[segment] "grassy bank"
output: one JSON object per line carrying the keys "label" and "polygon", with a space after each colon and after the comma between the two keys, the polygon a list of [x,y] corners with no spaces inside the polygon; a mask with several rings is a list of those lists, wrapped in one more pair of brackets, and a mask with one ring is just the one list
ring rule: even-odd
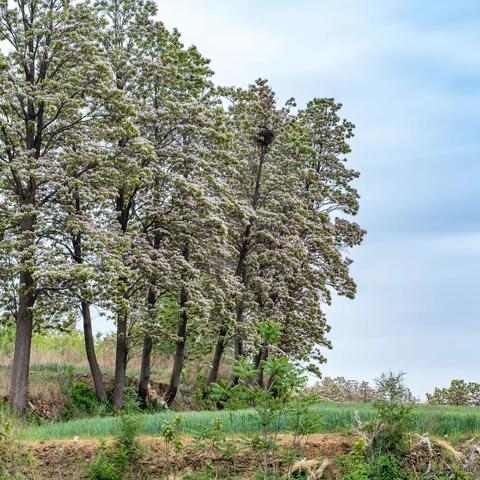
{"label": "grassy bank", "polygon": [[[480,408],[468,407],[419,406],[414,408],[410,427],[412,431],[440,436],[448,435],[451,439],[480,435]],[[234,412],[221,411],[217,412],[167,412],[140,416],[140,433],[144,435],[158,435],[165,419],[172,418],[176,415],[181,415],[183,419],[183,426],[185,433],[194,433],[211,424],[212,420],[217,417],[221,419],[227,433],[234,434],[254,433],[260,429],[255,411],[243,410]],[[118,433],[120,425],[120,418],[110,417],[77,420],[63,423],[49,423],[36,427],[26,427],[19,430],[20,438],[26,440],[41,440],[80,437],[101,437],[114,435]],[[337,403],[323,403],[314,407],[318,415],[317,433],[326,432],[340,432],[350,430],[355,423],[355,411],[361,420],[369,420],[374,416],[371,406],[363,404]],[[283,417],[281,426],[284,431],[288,431],[289,419]]]}

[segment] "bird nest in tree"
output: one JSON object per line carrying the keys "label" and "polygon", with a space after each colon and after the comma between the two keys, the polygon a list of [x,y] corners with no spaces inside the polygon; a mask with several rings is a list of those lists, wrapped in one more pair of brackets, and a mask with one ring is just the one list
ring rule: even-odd
{"label": "bird nest in tree", "polygon": [[261,128],[257,134],[256,134],[255,138],[258,144],[264,147],[268,147],[273,141],[275,136],[273,131],[267,127],[261,127]]}

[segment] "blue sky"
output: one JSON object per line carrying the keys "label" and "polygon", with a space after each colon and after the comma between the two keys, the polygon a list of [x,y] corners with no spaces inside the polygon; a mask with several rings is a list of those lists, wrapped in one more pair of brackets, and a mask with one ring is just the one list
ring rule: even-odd
{"label": "blue sky", "polygon": [[217,83],[244,86],[261,76],[269,79],[282,101],[293,95],[301,104],[315,96],[334,97],[344,105],[343,114],[357,126],[350,163],[363,174],[357,185],[362,197],[359,221],[369,232],[364,244],[351,253],[355,263],[352,270],[359,286],[357,298],[353,302],[337,298],[328,312],[334,348],[323,370],[325,374],[372,380],[383,370],[404,370],[412,390],[419,396],[458,377],[480,382],[480,325],[480,2],[476,0],[362,0],[261,0],[158,0],[160,18],[169,28],[178,27],[186,44],[194,44],[212,61]]}

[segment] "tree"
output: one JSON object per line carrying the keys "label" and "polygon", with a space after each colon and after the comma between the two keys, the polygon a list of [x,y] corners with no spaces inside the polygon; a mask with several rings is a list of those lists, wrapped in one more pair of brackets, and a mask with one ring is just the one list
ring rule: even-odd
{"label": "tree", "polygon": [[42,292],[38,287],[49,260],[49,245],[44,236],[44,215],[55,199],[58,185],[50,179],[57,178],[61,167],[58,160],[66,144],[75,136],[79,141],[86,134],[85,126],[105,115],[105,106],[111,93],[110,77],[99,42],[99,24],[92,9],[84,5],[57,0],[13,1],[1,0],[0,5],[0,38],[10,46],[0,58],[0,185],[2,199],[9,211],[8,221],[2,225],[7,232],[8,242],[0,246],[11,259],[11,278],[15,278],[17,297],[15,302],[16,338],[11,381],[10,402],[19,412],[24,412],[26,406],[31,342],[35,305]]}
{"label": "tree", "polygon": [[100,14],[105,21],[105,27],[102,31],[103,44],[106,50],[117,88],[123,93],[130,106],[129,123],[125,122],[123,130],[117,135],[110,139],[110,168],[108,172],[112,195],[108,198],[104,207],[105,217],[110,234],[109,247],[101,261],[110,287],[104,300],[106,308],[113,313],[117,325],[114,385],[112,402],[116,409],[122,409],[127,364],[129,353],[129,335],[139,320],[139,315],[143,310],[139,306],[143,300],[142,295],[146,288],[148,274],[151,264],[148,260],[148,246],[141,232],[141,225],[136,214],[137,202],[150,181],[149,167],[154,157],[153,148],[137,129],[139,110],[138,96],[140,92],[137,80],[137,58],[141,57],[140,40],[151,29],[150,18],[155,12],[155,4],[150,0],[135,2],[124,0],[117,1],[103,0],[97,3]]}
{"label": "tree", "polygon": [[478,405],[478,393],[480,389],[479,384],[473,383],[468,383],[460,379],[453,380],[448,388],[436,388],[432,394],[427,394],[427,402],[430,404],[439,404],[460,406],[461,405]]}
{"label": "tree", "polygon": [[[103,238],[108,236],[108,232],[103,227],[103,223],[98,218],[98,205],[102,203],[105,191],[104,182],[105,175],[103,161],[107,154],[100,147],[100,140],[93,130],[87,140],[83,139],[81,146],[74,142],[64,151],[61,177],[57,181],[63,185],[58,189],[56,201],[48,211],[48,237],[57,266],[46,275],[49,293],[44,302],[45,317],[47,313],[51,319],[61,316],[66,312],[76,321],[79,312],[82,319],[86,354],[97,396],[103,400],[107,400],[107,393],[96,355],[92,326],[92,304],[99,303],[105,279],[101,274],[100,254],[103,243]],[[105,133],[101,124],[95,124],[95,131]],[[102,138],[108,138],[106,133]]]}
{"label": "tree", "polygon": [[[140,385],[139,390],[140,399],[144,404],[150,373],[150,357],[156,330],[164,331],[164,325],[159,324],[157,303],[160,298],[178,298],[179,319],[176,331],[173,335],[176,351],[170,389],[166,396],[170,404],[174,399],[182,371],[187,331],[187,305],[195,295],[190,285],[195,275],[187,270],[196,269],[197,247],[203,249],[207,244],[220,249],[223,242],[214,238],[222,224],[211,220],[220,217],[219,207],[214,204],[221,195],[221,186],[217,179],[223,178],[219,168],[223,159],[223,139],[222,111],[215,97],[215,92],[210,81],[211,72],[208,63],[194,47],[184,48],[177,31],[170,32],[159,22],[151,22],[149,29],[139,41],[140,56],[137,60],[139,66],[138,83],[141,112],[138,128],[153,147],[155,156],[150,165],[152,183],[145,192],[137,213],[142,223],[142,230],[156,256],[162,252],[168,266],[168,275],[163,277],[156,274],[151,279],[147,297],[149,315],[145,322]],[[210,269],[215,255],[204,251],[200,270]],[[206,299],[199,299],[199,305],[204,304]],[[202,287],[200,283],[195,291]]]}
{"label": "tree", "polygon": [[[234,336],[235,356],[237,360],[244,355],[244,342],[248,335],[249,325],[245,322],[251,302],[250,281],[248,263],[252,251],[260,240],[261,235],[257,233],[265,180],[271,173],[269,167],[272,161],[271,150],[274,144],[275,128],[281,121],[282,114],[275,109],[275,95],[265,80],[259,80],[246,91],[239,89],[224,89],[223,94],[230,104],[229,111],[229,126],[236,140],[231,146],[234,165],[234,169],[228,181],[228,189],[231,193],[233,210],[230,214],[228,229],[230,245],[227,263],[239,287],[236,295],[234,313]],[[208,379],[209,383],[215,381],[221,357],[225,349],[227,333],[231,327],[226,317],[221,319],[218,329],[218,336],[211,370]]]}
{"label": "tree", "polygon": [[[324,361],[318,348],[331,346],[325,335],[329,328],[320,304],[331,302],[332,290],[353,299],[356,286],[349,274],[350,259],[345,254],[345,250],[361,243],[365,232],[347,218],[358,213],[358,194],[351,184],[359,174],[345,167],[345,156],[350,150],[347,141],[352,135],[353,125],[338,116],[339,105],[330,99],[315,99],[295,115],[292,111],[296,104],[291,99],[283,109],[276,108],[274,93],[265,81],[259,80],[246,91],[236,90],[224,92],[230,100],[230,124],[237,140],[231,150],[238,159],[237,175],[231,177],[229,190],[233,192],[236,209],[229,219],[229,235],[232,252],[230,266],[240,286],[235,305],[235,358],[252,353],[256,365],[265,360],[265,350],[259,341],[255,325],[266,318],[274,319],[282,325],[283,338],[281,344],[286,354],[295,359]],[[220,323],[218,339],[208,382],[214,381],[229,328],[228,322]]]}
{"label": "tree", "polygon": [[142,351],[139,399],[144,406],[150,377],[152,351],[163,348],[174,353],[174,364],[165,400],[171,404],[178,390],[186,358],[199,360],[214,353],[207,383],[215,382],[225,352],[250,362],[258,373],[258,384],[269,388],[264,369],[273,353],[261,330],[267,320],[280,325],[282,355],[294,361],[323,362],[321,349],[330,347],[323,305],[331,302],[333,292],[353,298],[356,286],[349,272],[348,250],[360,243],[365,232],[350,219],[358,211],[358,195],[352,184],[359,174],[344,165],[354,125],[339,117],[340,106],[331,99],[315,99],[300,111],[292,99],[280,107],[267,80],[258,80],[247,89],[215,88],[209,63],[195,47],[185,48],[176,30],[170,31],[154,19],[156,8],[152,0],[97,0],[93,6],[56,0],[0,1],[0,38],[11,44],[0,60],[0,312],[5,323],[16,320],[17,330],[10,402],[21,411],[25,410],[32,326],[70,324],[82,316],[86,352],[97,395],[104,400],[107,394],[96,356],[92,330],[92,310],[98,307],[116,322],[115,369],[112,402],[117,410],[122,408],[128,360]]}

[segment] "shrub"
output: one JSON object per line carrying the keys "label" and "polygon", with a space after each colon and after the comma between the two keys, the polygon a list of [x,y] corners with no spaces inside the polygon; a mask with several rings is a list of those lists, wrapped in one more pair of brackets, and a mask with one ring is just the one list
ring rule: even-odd
{"label": "shrub", "polygon": [[341,480],[407,480],[402,470],[401,462],[391,454],[382,454],[370,459],[367,458],[367,449],[364,441],[358,441],[355,445],[353,450],[350,454],[340,457],[337,461],[341,468],[342,472]]}
{"label": "shrub", "polygon": [[139,423],[138,418],[126,415],[122,415],[121,420],[121,428],[119,433],[113,446],[108,448],[103,444],[90,465],[87,477],[90,480],[121,480],[125,478],[130,468],[137,465],[142,453],[142,449],[136,438],[138,433]]}
{"label": "shrub", "polygon": [[[299,423],[294,425],[296,438],[310,433],[313,422],[308,413],[308,406],[305,402],[291,403],[303,390],[306,382],[306,378],[303,370],[289,361],[286,357],[272,354],[262,361],[257,369],[246,357],[238,360],[234,367],[234,374],[240,379],[237,384],[218,383],[211,386],[211,395],[214,400],[227,408],[237,409],[247,407],[253,408],[256,412],[259,423],[260,432],[249,438],[247,442],[252,449],[262,454],[263,460],[262,472],[264,480],[278,477],[280,469],[280,446],[278,438],[282,423],[290,412],[289,407],[293,405],[293,413]],[[278,323],[271,321],[264,321],[258,328],[263,347],[267,353],[270,350],[275,351],[275,347],[281,337],[281,327]],[[301,422],[302,418],[306,421],[305,430],[302,430]],[[294,456],[290,456],[289,463],[293,460]]]}
{"label": "shrub", "polygon": [[198,455],[205,458],[204,464],[207,468],[211,478],[218,478],[223,472],[225,475],[225,467],[221,465],[221,461],[233,461],[234,472],[236,469],[236,464],[237,446],[234,440],[228,440],[225,434],[224,426],[219,418],[214,418],[211,424],[205,427],[198,433],[193,435],[193,439],[190,445],[190,449]]}
{"label": "shrub", "polygon": [[67,396],[67,400],[60,414],[60,415],[63,420],[68,420],[88,416],[100,416],[112,413],[111,405],[99,399],[91,386],[84,382],[75,382],[70,385],[66,394]]}
{"label": "shrub", "polygon": [[128,415],[136,414],[141,412],[139,401],[138,393],[134,386],[130,385],[125,385],[123,397],[124,398],[123,405],[123,412]]}
{"label": "shrub", "polygon": [[369,479],[374,480],[399,480],[406,479],[402,471],[402,466],[400,462],[396,457],[391,454],[382,454],[375,458],[369,465],[370,469],[369,475]]}
{"label": "shrub", "polygon": [[172,423],[167,419],[162,423],[161,435],[164,441],[164,448],[166,459],[166,466],[167,478],[172,477],[176,478],[177,470],[177,454],[183,449],[183,445],[181,437],[182,429],[182,418],[177,415]]}
{"label": "shrub", "polygon": [[32,478],[30,473],[32,460],[27,453],[23,451],[20,444],[14,439],[14,424],[5,414],[0,411],[0,480],[20,480]]}
{"label": "shrub", "polygon": [[116,458],[112,457],[111,453],[103,444],[90,465],[90,467],[87,478],[90,480],[118,480],[124,477],[122,470],[116,461]]}
{"label": "shrub", "polygon": [[121,428],[116,440],[116,448],[122,451],[122,455],[125,456],[128,461],[133,462],[137,461],[141,454],[141,447],[136,438],[138,433],[140,421],[138,417],[127,415],[121,415]]}
{"label": "shrub", "polygon": [[399,457],[404,453],[407,447],[407,439],[408,425],[411,414],[411,406],[405,402],[405,396],[406,388],[403,382],[404,373],[394,374],[390,372],[389,374],[383,374],[377,381],[377,389],[379,393],[379,397],[374,403],[374,407],[376,412],[375,417],[372,421],[365,423],[359,422],[359,432],[365,440],[367,445],[368,455],[372,457],[380,456],[385,454]]}

